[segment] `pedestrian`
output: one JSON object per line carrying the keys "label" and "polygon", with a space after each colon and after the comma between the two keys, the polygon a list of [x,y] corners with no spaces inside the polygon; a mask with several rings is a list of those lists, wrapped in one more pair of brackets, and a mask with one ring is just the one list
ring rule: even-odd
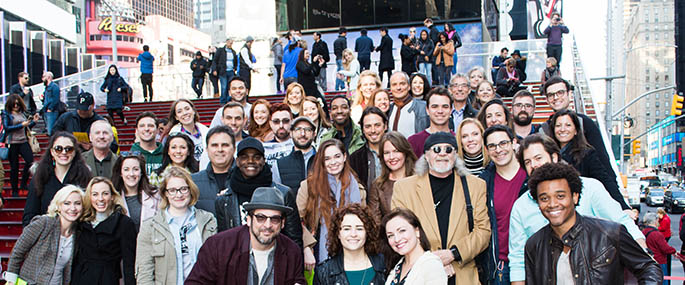
{"label": "pedestrian", "polygon": [[18,73],[18,82],[10,87],[9,94],[19,94],[22,98],[25,104],[26,104],[26,108],[25,115],[32,115],[36,113],[37,109],[33,96],[33,92],[29,85],[30,85],[29,80],[29,76],[27,72],[22,71]]}
{"label": "pedestrian", "polygon": [[[30,174],[29,170],[33,163],[33,152],[29,143],[27,134],[39,118],[38,114],[27,117],[24,114],[26,107],[20,95],[16,94],[11,94],[7,99],[4,112],[2,110],[2,123],[5,134],[4,142],[9,145],[10,180],[12,189],[12,197],[17,197],[19,190],[26,190]],[[18,186],[19,168],[19,158],[20,154],[24,162],[23,174],[21,181],[21,186]]]}
{"label": "pedestrian", "polygon": [[419,49],[419,47],[411,44],[411,38],[403,33],[398,36],[402,44],[400,52],[401,62],[401,70],[407,74],[411,74],[417,71],[416,66],[416,57],[420,55],[423,51]]}
{"label": "pedestrian", "polygon": [[284,48],[283,58],[282,62],[281,71],[281,77],[279,80],[283,85],[284,90],[287,89],[289,84],[297,81],[298,77],[298,73],[296,67],[299,57],[299,55],[302,49],[300,46],[300,39],[298,36],[289,33],[289,42]]}
{"label": "pedestrian", "polygon": [[433,82],[432,78],[433,54],[434,47],[434,42],[430,38],[426,30],[422,30],[418,42],[419,48],[424,54],[419,55],[417,60],[419,72],[423,74],[427,77],[429,83]]}
{"label": "pedestrian", "polygon": [[[439,33],[440,33],[436,26],[434,24],[432,19],[430,18],[426,18],[423,23],[425,27],[429,30],[429,34],[428,32],[429,37],[434,44],[437,44],[439,40]],[[432,73],[431,77],[432,79],[432,85],[436,85],[438,84],[437,79],[437,68],[434,63],[432,66],[431,74]]]}
{"label": "pedestrian", "polygon": [[274,67],[276,71],[276,88],[278,94],[282,93],[282,89],[280,80],[281,76],[281,71],[283,59],[283,48],[281,40],[279,37],[275,37],[272,42],[271,50],[271,54],[274,60]]}
{"label": "pedestrian", "polygon": [[155,59],[153,55],[149,51],[149,46],[144,44],[143,48],[143,52],[139,54],[137,58],[140,63],[140,70],[141,74],[140,78],[143,88],[143,94],[145,103],[153,100],[153,90],[152,86],[153,78],[153,62]]}
{"label": "pedestrian", "polygon": [[379,75],[382,81],[383,77],[383,73],[387,73],[387,77],[388,81],[387,88],[390,88],[390,79],[392,72],[395,68],[395,64],[393,54],[393,42],[392,38],[388,35],[388,31],[387,27],[380,28],[381,40],[380,45],[375,48],[375,51],[380,52],[380,60],[378,68]]}
{"label": "pedestrian", "polygon": [[214,98],[218,98],[220,93],[218,78],[214,73],[215,69],[215,65],[213,65],[215,56],[216,54],[216,47],[212,46],[209,46],[208,51],[209,49],[209,57],[207,65],[210,82],[212,83],[213,89],[213,96]]}
{"label": "pedestrian", "polygon": [[442,32],[439,35],[439,40],[436,44],[433,53],[434,58],[435,56],[435,64],[437,67],[437,79],[438,85],[448,86],[451,76],[451,71],[454,64],[453,60],[454,48],[453,42],[448,38],[446,33]]}
{"label": "pedestrian", "polygon": [[368,32],[365,28],[360,31],[360,37],[355,40],[355,52],[357,52],[357,57],[360,63],[360,66],[362,71],[370,69],[371,60],[370,56],[372,51],[374,50],[373,41],[367,36]]}
{"label": "pedestrian", "polygon": [[251,86],[251,76],[252,72],[258,73],[258,71],[255,67],[256,59],[251,50],[251,48],[254,42],[254,38],[251,36],[247,36],[244,44],[240,51],[239,60],[238,75],[244,79],[245,79],[247,89],[250,90]]}
{"label": "pedestrian", "polygon": [[45,114],[45,122],[47,131],[49,136],[53,135],[53,128],[57,120],[60,115],[60,106],[62,103],[60,97],[60,90],[59,86],[55,83],[53,81],[54,76],[52,72],[48,71],[43,73],[42,78],[43,83],[45,86],[45,90],[43,96],[44,100],[43,105],[41,112]]}
{"label": "pedestrian", "polygon": [[326,59],[321,55],[311,55],[312,58],[310,63],[310,52],[304,48],[300,53],[296,66],[297,74],[297,83],[299,83],[303,89],[302,98],[306,95],[325,100],[318,87],[317,82],[321,73],[325,73]]}
{"label": "pedestrian", "polygon": [[543,86],[547,80],[553,77],[561,77],[561,72],[559,68],[558,69],[557,60],[553,57],[548,57],[546,60],[546,67],[543,71],[541,75],[541,86]]}
{"label": "pedestrian", "polygon": [[658,229],[662,234],[667,242],[668,242],[672,235],[671,226],[671,220],[669,216],[661,206],[657,210],[658,220],[659,222]]}
{"label": "pedestrian", "polygon": [[190,68],[192,71],[192,78],[191,85],[198,98],[202,97],[205,75],[209,66],[207,61],[202,55],[201,51],[197,51],[194,60],[190,64]]}
{"label": "pedestrian", "polygon": [[542,33],[548,37],[546,51],[547,49],[547,57],[554,57],[557,61],[557,66],[560,66],[562,51],[562,34],[569,33],[568,27],[564,25],[564,22],[559,12],[553,12],[551,15],[551,23]]}
{"label": "pedestrian", "polygon": [[109,115],[113,120],[114,116],[115,111],[126,126],[128,121],[125,117],[123,112],[124,94],[128,94],[130,87],[119,73],[116,65],[112,64],[109,68],[103,83],[99,89],[107,94],[107,101],[106,108]]}
{"label": "pedestrian", "polygon": [[212,71],[212,75],[217,76],[221,85],[220,104],[223,105],[229,102],[231,98],[228,94],[229,81],[236,75],[235,71],[238,67],[238,55],[232,48],[233,40],[227,37],[224,47],[220,48],[218,47],[210,68]]}
{"label": "pedestrian", "polygon": [[[322,38],[322,34],[319,32],[314,32],[313,36],[314,42],[312,46],[311,57],[315,59],[318,55],[323,59],[323,63],[321,66],[321,70],[316,77],[316,81],[321,88],[325,91],[327,90],[327,78],[326,80],[327,71],[326,73],[327,64],[330,60],[330,53],[326,42]],[[313,62],[317,62],[316,60],[312,60]]]}
{"label": "pedestrian", "polygon": [[[647,247],[653,254],[654,259],[660,266],[663,272],[664,276],[670,275],[670,271],[668,259],[670,259],[670,255],[678,255],[676,249],[668,244],[664,237],[658,229],[660,223],[657,214],[650,212],[645,214],[641,221],[643,226],[642,231],[646,238]],[[668,285],[670,281],[664,280],[664,285]]]}
{"label": "pedestrian", "polygon": [[[334,42],[334,53],[336,57],[336,65],[337,67],[336,72],[340,71],[342,68],[343,54],[343,50],[347,49],[347,41],[346,34],[347,36],[347,31],[345,27],[340,27],[338,34],[339,34],[338,38]],[[336,77],[335,90],[337,91],[345,89],[345,83],[342,78]]]}
{"label": "pedestrian", "polygon": [[509,50],[505,47],[503,47],[500,52],[500,55],[496,56],[494,56],[492,60],[492,64],[491,73],[493,81],[495,81],[497,77],[498,72],[504,65],[505,60],[509,59],[508,54]]}
{"label": "pedestrian", "polygon": [[355,57],[353,52],[349,49],[345,49],[343,52],[342,69],[338,71],[337,77],[347,83],[347,88],[348,92],[352,93],[358,86],[358,81],[360,73],[360,65]]}
{"label": "pedestrian", "polygon": [[462,46],[462,42],[460,37],[459,34],[451,23],[447,22],[444,25],[444,30],[447,34],[449,39],[453,41],[454,47],[453,61],[452,74],[456,74],[457,72],[457,64],[458,60],[457,49],[461,47]]}

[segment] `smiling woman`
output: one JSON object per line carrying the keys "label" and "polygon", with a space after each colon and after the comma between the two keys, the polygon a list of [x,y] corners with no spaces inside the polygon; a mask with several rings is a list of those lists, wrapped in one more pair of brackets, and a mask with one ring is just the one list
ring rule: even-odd
{"label": "smiling woman", "polygon": [[168,133],[172,134],[177,132],[187,134],[193,143],[192,152],[191,152],[198,162],[206,146],[205,136],[208,131],[206,126],[199,122],[199,115],[193,103],[187,99],[179,99],[173,103],[170,109],[169,116],[169,124],[171,127]]}

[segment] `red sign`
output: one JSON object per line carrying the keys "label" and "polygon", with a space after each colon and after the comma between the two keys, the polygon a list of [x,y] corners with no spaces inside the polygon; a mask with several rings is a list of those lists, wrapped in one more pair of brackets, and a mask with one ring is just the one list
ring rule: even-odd
{"label": "red sign", "polygon": [[[122,22],[124,23],[117,23],[116,27],[116,31],[118,32],[125,33],[134,33],[132,34],[138,33],[139,29],[138,24],[130,23]],[[98,26],[98,30],[103,31],[111,31],[112,24],[112,20],[111,17],[109,17],[104,19],[100,22]]]}

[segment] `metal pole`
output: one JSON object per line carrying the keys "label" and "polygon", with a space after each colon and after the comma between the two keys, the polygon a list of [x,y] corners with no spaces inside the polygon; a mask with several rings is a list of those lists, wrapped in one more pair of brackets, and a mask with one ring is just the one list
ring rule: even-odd
{"label": "metal pole", "polygon": [[[607,0],[607,8],[606,41],[607,42],[606,49],[606,73],[607,77],[613,73],[612,68],[613,61],[612,54],[613,44],[612,35],[612,31],[613,9],[612,0]],[[611,131],[613,122],[611,117],[613,104],[612,97],[612,79],[605,80],[606,88],[606,93],[605,116],[607,132],[610,136],[613,132]],[[621,156],[620,161],[623,162],[623,156]],[[623,141],[623,137],[621,137],[621,141]]]}
{"label": "metal pole", "polygon": [[649,91],[644,93],[640,95],[618,110],[613,114],[612,113],[612,118],[614,118],[619,115],[630,106],[638,101],[644,97],[653,93],[659,92],[675,88],[675,86],[667,86],[665,87]]}
{"label": "metal pole", "polygon": [[117,17],[113,7],[110,7],[112,11],[111,16],[112,22],[111,20],[112,27],[111,25],[112,45],[112,62],[113,64],[117,64],[118,59],[117,50],[116,27],[116,19]]}
{"label": "metal pole", "polygon": [[670,120],[663,122],[658,123],[654,125],[644,132],[639,135],[634,137],[629,141],[621,145],[624,147],[629,145],[634,141],[647,134],[657,128],[662,126],[662,124],[668,123],[685,117],[685,114],[678,116],[673,118]]}
{"label": "metal pole", "polygon": [[[621,115],[621,119],[619,123],[620,125],[620,132],[621,136],[620,138],[621,142],[623,142],[625,137],[625,128],[624,124],[625,120],[625,111],[622,111]],[[625,151],[624,147],[620,147],[620,171],[625,174],[626,173],[625,168]]]}

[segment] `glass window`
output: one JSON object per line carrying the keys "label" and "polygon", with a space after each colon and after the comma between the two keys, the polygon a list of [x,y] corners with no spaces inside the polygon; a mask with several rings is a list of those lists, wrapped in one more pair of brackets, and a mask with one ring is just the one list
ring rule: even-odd
{"label": "glass window", "polygon": [[655,114],[657,117],[660,116],[660,112],[661,111],[657,110],[656,109]]}

